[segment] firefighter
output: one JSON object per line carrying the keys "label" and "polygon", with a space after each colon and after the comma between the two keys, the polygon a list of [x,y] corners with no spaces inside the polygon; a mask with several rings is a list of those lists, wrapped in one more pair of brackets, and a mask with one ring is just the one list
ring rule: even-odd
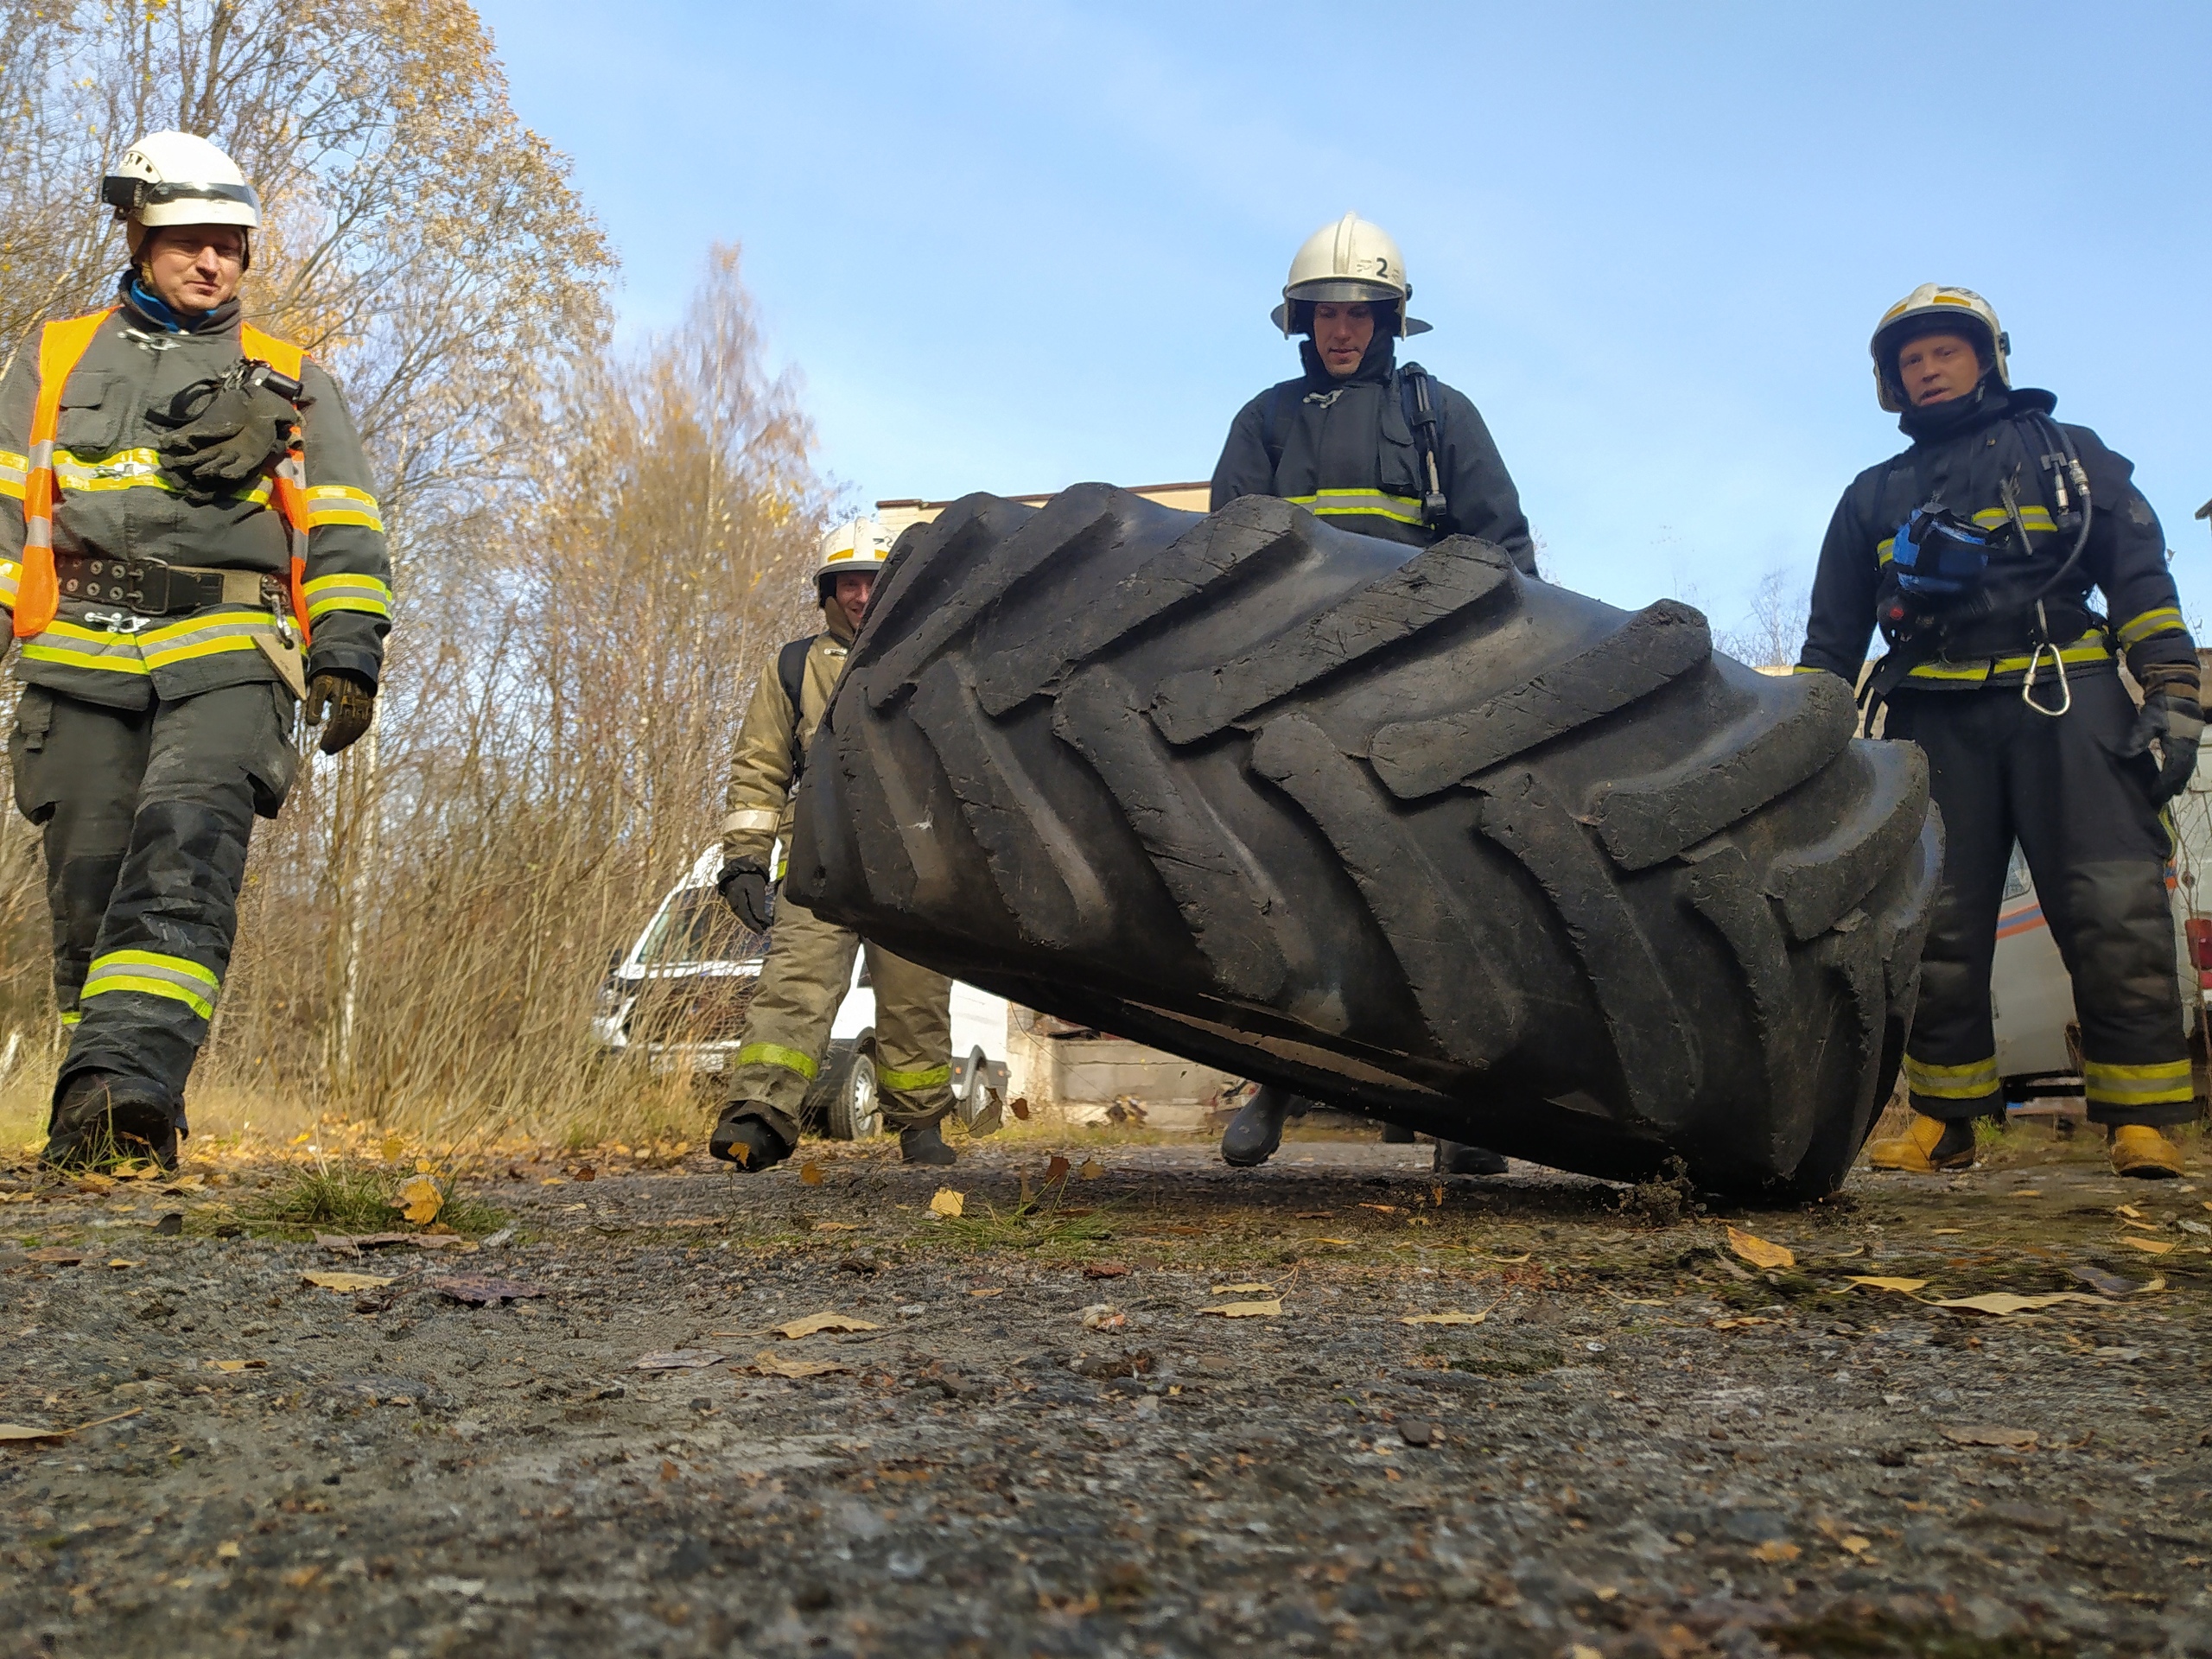
{"label": "firefighter", "polygon": [[[1262,391],[1236,416],[1211,481],[1211,509],[1217,512],[1241,495],[1268,495],[1291,500],[1345,529],[1420,548],[1452,533],[1473,536],[1499,546],[1527,573],[1535,574],[1534,545],[1515,487],[1476,405],[1414,365],[1395,363],[1397,340],[1430,328],[1408,315],[1412,289],[1397,244],[1379,227],[1351,213],[1316,232],[1298,251],[1272,319],[1286,338],[1301,335],[1302,375]],[[1243,1106],[1224,1135],[1221,1154],[1235,1166],[1262,1165],[1276,1151],[1294,1095],[1268,1084]],[[1506,1160],[1484,1149],[1440,1141],[1435,1167],[1446,1173],[1500,1173]]]}
{"label": "firefighter", "polygon": [[833,1020],[849,986],[855,952],[865,948],[875,1001],[876,1073],[886,1125],[897,1130],[905,1162],[944,1166],[957,1160],[938,1126],[950,1109],[950,981],[817,917],[783,894],[770,899],[778,874],[770,866],[776,843],[791,836],[792,798],[809,741],[823,715],[889,550],[889,538],[875,520],[861,518],[828,532],[815,579],[825,629],[783,646],[774,673],[762,675],[741,728],[731,769],[718,888],[740,921],[757,931],[773,931],[733,1071],[731,1092],[709,1141],[712,1154],[752,1172],[788,1159],[800,1135],[799,1107],[817,1074]]}
{"label": "firefighter", "polygon": [[45,1161],[75,1167],[148,1156],[172,1167],[187,1127],[182,1095],[219,995],[236,934],[236,905],[255,816],[276,817],[298,766],[290,734],[302,699],[328,754],[358,740],[372,719],[391,601],[385,538],[365,460],[334,382],[296,346],[242,323],[238,293],[260,220],[256,194],[226,154],[194,135],[161,131],[138,140],[100,191],[124,226],[129,257],[112,304],[82,317],[48,323],[0,382],[0,601],[10,608],[22,695],[9,747],[17,806],[43,832],[57,1001],[69,1039],[52,1101]]}
{"label": "firefighter", "polygon": [[[1972,1165],[1974,1119],[2003,1112],[1989,990],[1997,918],[2011,849],[2018,841],[2073,982],[2089,1117],[2107,1126],[2112,1166],[2122,1175],[2156,1179],[2181,1173],[2180,1151],[2160,1130],[2194,1114],[2164,872],[2171,848],[2162,808],[2192,777],[2202,724],[2198,658],[2180,612],[2161,527],[2123,459],[2087,428],[2055,423],[2053,395],[2011,385],[2008,339],[1990,304],[1969,289],[1925,283],[1884,314],[1870,341],[1878,401],[1912,442],[1904,452],[1861,474],[1842,496],[1822,545],[1799,671],[1828,671],[1857,683],[1872,630],[1878,625],[1889,649],[1866,680],[1869,702],[1887,704],[1886,734],[1922,746],[1945,830],[1945,862],[1904,1062],[1914,1118],[1904,1135],[1869,1147],[1874,1166],[1927,1172]],[[2121,656],[2145,694],[2139,711],[2117,674]],[[2101,590],[2110,619],[2090,607],[2090,588]]]}

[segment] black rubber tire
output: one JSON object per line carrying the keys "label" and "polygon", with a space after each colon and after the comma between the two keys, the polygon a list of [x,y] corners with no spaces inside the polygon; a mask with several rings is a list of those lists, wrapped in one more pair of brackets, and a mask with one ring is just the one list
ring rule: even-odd
{"label": "black rubber tire", "polygon": [[1642,1177],[1675,1154],[1707,1188],[1798,1198],[1831,1191],[1855,1156],[1897,1066],[1942,850],[1922,753],[1911,745],[1856,741],[1851,690],[1831,675],[1764,676],[1713,652],[1704,618],[1672,600],[1630,614],[1517,573],[1501,549],[1459,537],[1421,551],[1338,530],[1284,501],[1249,497],[1204,518],[1086,484],[1037,507],[973,495],[901,537],[806,767],[788,881],[799,901],[917,960],[1028,1005],[1436,1135],[1607,1178]]}

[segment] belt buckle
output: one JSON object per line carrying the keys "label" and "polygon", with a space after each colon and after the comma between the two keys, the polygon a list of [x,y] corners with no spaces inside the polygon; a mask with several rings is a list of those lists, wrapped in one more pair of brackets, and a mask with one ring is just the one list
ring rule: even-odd
{"label": "belt buckle", "polygon": [[84,615],[86,622],[101,627],[107,632],[130,636],[137,635],[149,626],[152,619],[126,611],[105,612],[88,610]]}
{"label": "belt buckle", "polygon": [[126,586],[123,598],[133,610],[150,615],[168,614],[172,601],[169,566],[155,561],[126,565]]}

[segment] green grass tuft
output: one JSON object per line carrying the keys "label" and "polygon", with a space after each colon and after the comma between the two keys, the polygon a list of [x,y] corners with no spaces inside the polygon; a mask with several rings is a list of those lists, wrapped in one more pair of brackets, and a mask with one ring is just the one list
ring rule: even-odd
{"label": "green grass tuft", "polygon": [[[416,1230],[395,1201],[403,1174],[345,1162],[296,1169],[274,1190],[242,1207],[239,1218],[251,1225],[265,1230],[359,1233]],[[435,1221],[466,1236],[480,1236],[497,1230],[506,1220],[504,1212],[465,1192],[446,1186],[446,1200]]]}

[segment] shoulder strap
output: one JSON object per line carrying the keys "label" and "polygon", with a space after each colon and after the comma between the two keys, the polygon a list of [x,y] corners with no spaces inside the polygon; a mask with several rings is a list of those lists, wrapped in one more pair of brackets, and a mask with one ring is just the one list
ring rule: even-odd
{"label": "shoulder strap", "polygon": [[791,783],[796,785],[804,763],[804,753],[798,739],[807,659],[818,635],[791,640],[780,648],[777,661],[777,678],[792,712],[791,765]]}
{"label": "shoulder strap", "polygon": [[248,323],[241,327],[241,348],[245,356],[265,362],[291,379],[300,379],[305,354],[303,349],[296,344],[269,334]]}
{"label": "shoulder strap", "polygon": [[[313,522],[307,495],[303,453],[296,435],[291,448],[281,458],[271,474],[274,499],[291,532],[291,592],[293,619],[304,643],[309,639],[309,623],[304,592],[305,552]],[[239,328],[242,355],[268,363],[274,369],[296,382],[302,378],[305,354],[302,348],[246,324]]]}
{"label": "shoulder strap", "polygon": [[1433,392],[1434,382],[1422,365],[1409,361],[1396,372],[1402,411],[1421,456],[1424,522],[1433,529],[1450,529],[1448,501],[1441,484],[1440,417]]}
{"label": "shoulder strap", "polygon": [[100,327],[117,308],[111,307],[78,317],[46,323],[41,329],[38,351],[39,381],[25,460],[24,542],[11,626],[15,637],[28,639],[43,631],[59,613],[59,587],[53,554],[53,518],[58,494],[53,463],[60,399],[70,375],[86,353]]}

